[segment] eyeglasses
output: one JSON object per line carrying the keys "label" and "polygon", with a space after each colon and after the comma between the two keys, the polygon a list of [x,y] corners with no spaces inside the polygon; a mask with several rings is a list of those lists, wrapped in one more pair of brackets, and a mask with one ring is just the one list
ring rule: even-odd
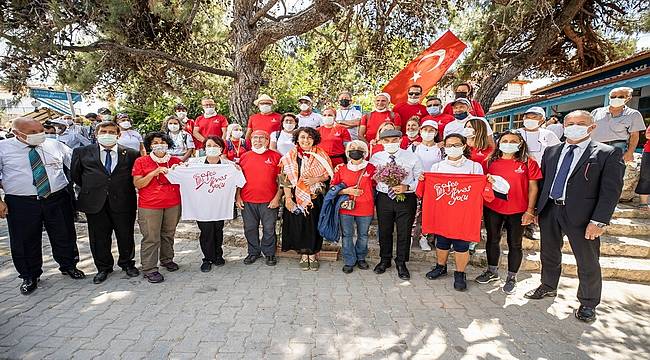
{"label": "eyeglasses", "polygon": [[419,92],[409,92],[408,95],[411,96],[419,96],[422,94]]}
{"label": "eyeglasses", "polygon": [[445,147],[449,147],[460,148],[464,146],[464,144],[460,143],[456,143],[458,144],[453,144],[445,145]]}

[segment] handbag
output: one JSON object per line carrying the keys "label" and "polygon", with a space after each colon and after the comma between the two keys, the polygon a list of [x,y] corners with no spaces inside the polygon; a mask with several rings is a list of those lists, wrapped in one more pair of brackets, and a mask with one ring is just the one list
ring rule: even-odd
{"label": "handbag", "polygon": [[[355,200],[351,197],[349,199],[342,202],[340,206],[341,209],[348,210],[352,210],[354,209],[356,204]],[[362,178],[365,173],[365,168],[362,173],[361,173],[355,186],[355,189],[359,187],[360,182]]]}

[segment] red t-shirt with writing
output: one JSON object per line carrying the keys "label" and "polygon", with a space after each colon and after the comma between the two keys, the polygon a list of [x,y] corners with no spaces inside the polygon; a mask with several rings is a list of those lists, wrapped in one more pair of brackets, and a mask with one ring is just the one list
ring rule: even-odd
{"label": "red t-shirt with writing", "polygon": [[226,155],[228,159],[237,163],[244,153],[246,153],[249,149],[249,145],[245,141],[241,140],[227,140],[226,143]]}
{"label": "red t-shirt with writing", "polygon": [[[469,113],[474,116],[483,117],[485,117],[485,112],[479,102],[475,100],[470,100],[471,106]],[[453,116],[453,106],[451,102],[444,107],[443,112],[443,113],[448,114]]]}
{"label": "red t-shirt with writing", "polygon": [[349,187],[354,187],[359,180],[359,176],[362,176],[358,187],[364,191],[361,196],[353,198],[355,202],[355,208],[351,210],[340,209],[340,214],[356,216],[373,216],[374,212],[374,196],[373,192],[374,186],[372,178],[375,172],[375,167],[371,164],[367,164],[366,168],[358,171],[352,171],[345,165],[341,166],[334,175],[331,185],[336,185],[340,183],[345,183]]}
{"label": "red t-shirt with writing", "polygon": [[272,150],[268,150],[262,154],[258,154],[252,151],[249,151],[243,154],[239,164],[246,179],[246,183],[241,190],[241,197],[244,202],[253,203],[268,203],[273,199],[277,192],[278,188],[277,179],[280,169],[278,165],[281,158],[280,154]]}
{"label": "red t-shirt with writing", "polygon": [[[170,208],[181,204],[179,185],[171,184],[163,173],[152,179],[148,185],[142,188],[138,189],[138,207],[148,209],[161,209]],[[159,164],[153,161],[150,156],[143,156],[135,160],[132,172],[132,176],[145,176],[158,167],[164,167],[171,168],[172,165],[181,163],[180,159],[172,156],[167,163]]]}
{"label": "red t-shirt with writing", "polygon": [[332,158],[332,156],[345,154],[345,148],[344,143],[351,141],[351,137],[349,131],[344,127],[340,125],[335,125],[330,128],[324,126],[320,126],[317,131],[318,131],[321,137],[321,141],[318,146],[325,151],[330,157],[333,167],[344,162],[343,157],[336,157]]}
{"label": "red t-shirt with writing", "polygon": [[508,215],[522,213],[526,211],[528,207],[528,202],[529,180],[538,180],[542,178],[541,170],[537,162],[529,158],[526,163],[512,159],[505,159],[501,158],[496,160],[490,164],[486,173],[503,177],[509,183],[510,187],[507,196],[507,200],[496,198],[491,202],[486,204],[487,207],[498,213]]}
{"label": "red t-shirt with writing", "polygon": [[273,132],[281,130],[282,119],[282,115],[274,112],[275,113],[266,114],[258,113],[254,114],[249,117],[247,127],[253,131],[260,130],[266,131],[269,135]]}
{"label": "red t-shirt with writing", "polygon": [[[198,116],[195,122],[194,126],[198,128],[199,133],[205,137],[212,136],[223,137],[223,132],[222,128],[228,127],[228,120],[222,115],[217,114],[213,116],[208,118],[203,115]],[[203,149],[203,143],[199,142],[194,144],[197,149]]]}
{"label": "red t-shirt with writing", "polygon": [[421,119],[428,115],[426,107],[422,104],[410,104],[405,102],[403,103],[399,103],[394,106],[393,111],[399,115],[402,120],[402,126],[401,131],[404,132],[406,131],[406,124],[409,119],[413,116],[417,116]]}
{"label": "red t-shirt with writing", "polygon": [[409,139],[408,136],[404,135],[401,140],[400,144],[400,148],[404,149],[405,150],[415,142],[417,143],[421,143],[422,141],[422,139],[420,135],[419,135],[414,139]]}
{"label": "red t-shirt with writing", "polygon": [[431,120],[436,121],[438,125],[437,136],[437,141],[443,141],[442,137],[444,133],[444,129],[447,124],[455,120],[453,115],[443,113],[434,116],[428,115],[422,118],[420,122],[421,126],[424,121]]}
{"label": "red t-shirt with writing", "polygon": [[474,147],[470,147],[470,153],[471,151],[470,160],[472,160],[482,165],[484,174],[487,173],[487,163],[486,161],[489,156],[493,151],[493,147],[489,147],[485,149],[481,149]]}
{"label": "red t-shirt with writing", "polygon": [[402,124],[399,114],[392,112],[393,116],[391,118],[391,111],[377,112],[379,111],[373,111],[373,112],[363,115],[361,121],[360,125],[366,126],[365,140],[369,141],[375,139],[378,130],[382,123],[391,122],[398,128],[401,128]]}

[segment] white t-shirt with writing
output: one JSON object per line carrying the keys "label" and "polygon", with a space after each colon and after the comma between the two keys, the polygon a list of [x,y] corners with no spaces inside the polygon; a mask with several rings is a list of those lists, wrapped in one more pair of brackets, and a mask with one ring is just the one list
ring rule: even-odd
{"label": "white t-shirt with writing", "polygon": [[191,164],[187,166],[178,166],[168,172],[166,176],[170,183],[180,185],[182,216],[182,220],[215,221],[232,219],[235,199],[236,188],[242,188],[246,182],[245,178],[242,172],[232,164]]}

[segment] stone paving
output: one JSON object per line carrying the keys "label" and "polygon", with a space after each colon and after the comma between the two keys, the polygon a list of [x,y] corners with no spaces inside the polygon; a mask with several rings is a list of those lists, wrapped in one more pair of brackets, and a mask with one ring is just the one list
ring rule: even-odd
{"label": "stone paving", "polygon": [[[92,285],[93,267],[86,235],[80,234],[81,269],[89,275],[85,280],[73,280],[59,273],[44,238],[45,266],[39,289],[30,296],[19,295],[19,282],[10,259],[5,221],[0,224],[0,359],[254,359],[461,359],[648,359],[650,350],[650,285],[610,281],[604,282],[603,303],[599,308],[599,319],[591,325],[580,323],[572,315],[577,284],[575,279],[563,277],[557,298],[531,302],[523,298],[523,293],[538,283],[538,274],[522,274],[516,294],[507,296],[499,290],[498,284],[480,285],[473,283],[465,294],[453,291],[452,277],[430,282],[423,277],[430,264],[411,262],[412,281],[398,280],[394,267],[380,277],[369,271],[358,271],[346,276],[340,271],[342,263],[323,263],[319,272],[302,272],[294,259],[281,258],[277,267],[268,267],[261,261],[249,266],[242,265],[244,249],[225,248],[227,264],[206,274],[199,272],[201,256],[197,240],[179,239],[176,246],[176,260],[182,268],[173,274],[162,270],[167,280],[161,284],[149,284],[141,278],[128,279],[121,271],[115,271],[103,285]],[[469,268],[469,277],[475,277],[480,269]]]}

